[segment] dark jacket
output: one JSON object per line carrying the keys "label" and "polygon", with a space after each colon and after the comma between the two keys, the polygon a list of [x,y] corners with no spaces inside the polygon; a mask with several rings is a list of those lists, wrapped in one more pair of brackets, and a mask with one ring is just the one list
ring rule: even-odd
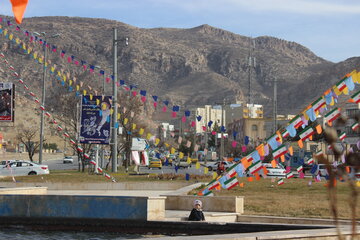
{"label": "dark jacket", "polygon": [[200,210],[196,210],[198,209],[193,208],[189,216],[188,220],[191,221],[203,221],[205,220],[203,212]]}

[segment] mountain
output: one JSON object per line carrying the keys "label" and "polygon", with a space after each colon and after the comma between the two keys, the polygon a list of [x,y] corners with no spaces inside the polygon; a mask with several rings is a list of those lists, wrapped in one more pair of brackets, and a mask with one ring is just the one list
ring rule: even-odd
{"label": "mountain", "polygon": [[[118,48],[119,78],[138,86],[139,89],[146,89],[150,95],[157,95],[164,99],[170,99],[173,104],[189,107],[215,103],[226,98],[233,101],[238,100],[246,101],[248,94],[248,59],[250,51],[252,55],[256,60],[251,72],[252,98],[254,103],[264,104],[267,113],[272,112],[273,82],[276,77],[278,84],[278,93],[279,113],[295,113],[313,100],[348,72],[359,68],[360,58],[354,57],[339,63],[330,62],[317,56],[307,48],[297,43],[268,36],[250,38],[204,24],[200,26],[188,29],[161,28],[145,29],[110,20],[72,17],[37,17],[24,19],[21,29],[26,29],[30,32],[46,32],[48,37],[57,32],[61,36],[47,41],[66,51],[67,56],[73,55],[77,59],[86,60],[89,64],[101,66],[107,73],[111,72],[113,59],[112,46],[112,28],[116,27],[118,31],[118,38],[121,40],[129,36],[129,47],[119,40]],[[0,40],[3,45],[2,49],[16,62],[15,66],[21,73],[24,80],[28,80],[32,86],[37,88],[38,94],[42,75],[42,68],[2,36]],[[57,54],[51,53],[49,58],[61,68],[71,71],[77,79],[100,89],[102,82],[102,77],[82,73],[81,67],[69,64]],[[51,103],[51,90],[47,97]],[[107,91],[109,95],[111,88],[108,83]]]}

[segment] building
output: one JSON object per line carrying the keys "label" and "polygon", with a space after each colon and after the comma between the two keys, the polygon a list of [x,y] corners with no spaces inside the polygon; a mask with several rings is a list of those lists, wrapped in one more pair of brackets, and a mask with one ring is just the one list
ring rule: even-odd
{"label": "building", "polygon": [[174,132],[175,130],[174,125],[172,125],[166,122],[161,123],[158,127],[158,135],[161,140],[164,140],[168,138],[170,134],[170,132]]}
{"label": "building", "polygon": [[[216,123],[219,127],[224,125],[227,129],[229,124],[241,119],[248,118],[260,119],[263,118],[263,106],[256,104],[246,104],[246,105],[239,103],[234,104],[229,104],[224,106],[218,105],[214,106],[206,104],[204,108],[196,108],[195,113],[196,116],[200,116],[202,117],[200,121],[196,121],[196,133],[204,133],[203,126],[208,126],[208,122],[212,121],[214,125]],[[222,106],[224,111],[222,117]],[[224,124],[222,122],[222,118],[223,116]]]}
{"label": "building", "polygon": [[234,133],[236,133],[236,140],[240,140],[240,142],[243,141],[245,136],[246,136],[250,137],[250,141],[254,143],[259,142],[265,139],[266,135],[265,120],[261,118],[243,118],[238,120],[231,122],[233,123],[228,124],[228,132],[232,139],[233,137],[234,139]]}

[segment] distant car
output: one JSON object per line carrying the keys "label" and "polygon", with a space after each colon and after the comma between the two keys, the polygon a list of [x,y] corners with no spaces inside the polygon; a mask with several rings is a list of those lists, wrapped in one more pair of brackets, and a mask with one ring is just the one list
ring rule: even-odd
{"label": "distant car", "polygon": [[150,159],[149,165],[148,167],[149,169],[153,168],[157,168],[161,169],[162,167],[162,163],[160,159]]}
{"label": "distant car", "polygon": [[[211,162],[207,164],[206,167],[207,167],[209,171],[216,171],[220,162]],[[224,161],[225,169],[226,169],[234,165],[234,163],[229,163],[231,162]]]}
{"label": "distant car", "polygon": [[360,181],[360,172],[356,172],[358,173],[355,173],[355,179],[356,181]]}
{"label": "distant car", "polygon": [[263,163],[263,165],[266,169],[268,173],[267,172],[267,176],[272,177],[285,177],[286,175],[286,170],[283,166],[278,164],[275,168],[273,167],[271,163]]}
{"label": "distant car", "polygon": [[181,168],[190,168],[191,166],[191,162],[190,164],[186,161],[177,160],[174,164],[176,167]]}
{"label": "distant car", "polygon": [[50,174],[49,169],[47,165],[39,165],[29,161],[25,161],[21,160],[22,161],[16,161],[8,164],[0,168],[0,175],[3,176],[20,176],[33,175]]}
{"label": "distant car", "polygon": [[63,162],[64,164],[69,163],[73,163],[73,158],[70,156],[66,156],[65,158],[64,156]]}

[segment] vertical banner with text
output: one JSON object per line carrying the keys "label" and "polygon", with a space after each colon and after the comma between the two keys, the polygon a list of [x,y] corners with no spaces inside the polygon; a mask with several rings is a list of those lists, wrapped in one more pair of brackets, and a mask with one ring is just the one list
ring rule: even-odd
{"label": "vertical banner with text", "polygon": [[15,88],[13,83],[9,82],[1,82],[0,85],[0,121],[3,122],[13,122],[14,120],[14,110],[13,112],[14,106]]}
{"label": "vertical banner with text", "polygon": [[109,144],[110,140],[110,128],[111,110],[112,96],[92,96],[91,100],[89,96],[82,96],[81,114],[81,118],[80,139],[80,143],[93,144]]}

